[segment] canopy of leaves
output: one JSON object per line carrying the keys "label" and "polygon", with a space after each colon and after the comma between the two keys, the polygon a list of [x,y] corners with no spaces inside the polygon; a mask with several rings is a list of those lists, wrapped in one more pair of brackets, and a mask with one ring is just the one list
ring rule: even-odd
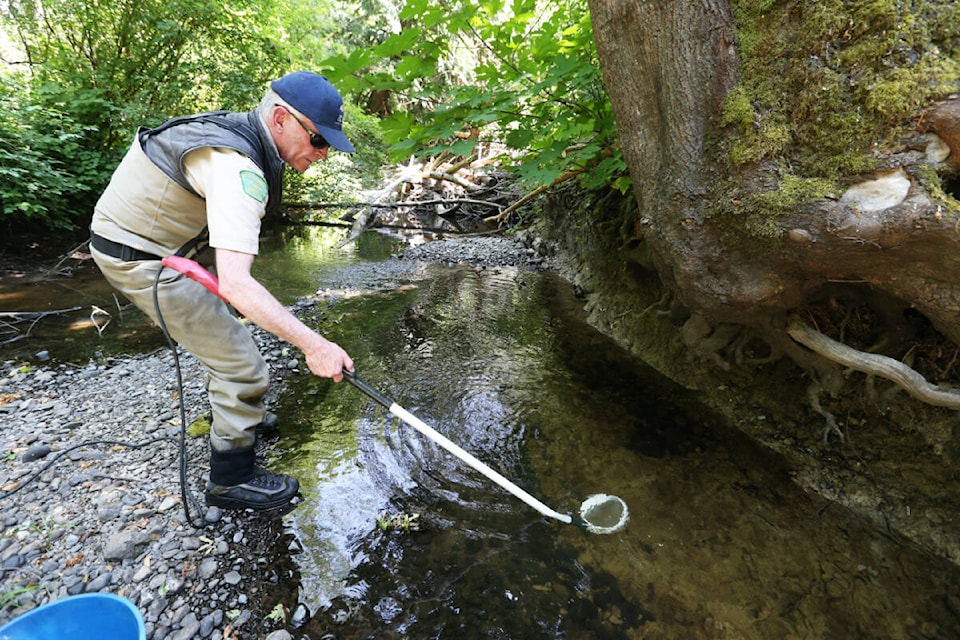
{"label": "canopy of leaves", "polygon": [[615,129],[610,106],[604,91],[586,3],[580,0],[561,3],[532,0],[437,3],[426,0],[409,0],[400,12],[398,30],[368,47],[354,49],[348,56],[330,57],[323,63],[344,89],[358,95],[389,92],[392,97],[388,114],[382,126],[397,161],[412,155],[438,153],[445,150],[468,157],[480,145],[514,168],[528,184],[549,184],[569,170],[590,168],[588,175],[595,187],[617,181],[626,189],[625,166],[615,144]]}
{"label": "canopy of leaves", "polygon": [[267,80],[281,72],[283,60],[279,48],[279,27],[270,18],[270,1],[232,0],[227,3],[202,0],[118,0],[114,2],[89,2],[85,0],[11,0],[0,7],[0,19],[11,44],[3,50],[5,66],[0,71],[4,109],[0,129],[2,220],[9,224],[26,217],[53,227],[83,226],[94,202],[138,126],[159,123],[171,115],[214,108],[250,108],[259,97]]}
{"label": "canopy of leaves", "polygon": [[[200,105],[219,104],[224,108],[247,107],[252,96],[261,93],[264,82],[282,70],[279,27],[268,17],[277,13],[270,0],[232,0],[226,3],[203,0],[117,0],[113,2],[90,2],[86,0],[13,0],[7,4],[7,23],[22,47],[31,87],[46,86],[49,97],[57,95],[54,86],[72,94],[78,90],[89,92],[116,109],[104,123],[102,111],[83,114],[94,124],[108,124],[128,135],[130,128],[194,110]],[[108,127],[100,127],[107,143],[113,136]]]}
{"label": "canopy of leaves", "polygon": [[97,153],[85,147],[84,142],[91,130],[72,119],[69,115],[50,108],[17,104],[11,95],[5,95],[0,98],[0,202],[3,206],[4,217],[17,218],[45,227],[59,229],[71,228],[74,224],[70,214],[89,199],[108,177]]}
{"label": "canopy of leaves", "polygon": [[56,227],[84,227],[92,206],[138,126],[152,126],[172,116],[212,109],[247,110],[255,104],[269,80],[299,67],[324,72],[350,101],[385,120],[380,124],[348,104],[346,129],[359,152],[304,180],[292,180],[287,195],[302,200],[316,199],[336,186],[356,190],[360,183],[331,176],[328,170],[376,174],[383,138],[391,145],[395,159],[447,150],[467,156],[482,148],[485,158],[499,157],[531,184],[548,184],[574,168],[595,186],[617,182],[626,190],[625,166],[616,147],[613,117],[603,89],[585,0],[542,2],[535,0],[439,3],[417,0],[395,5],[387,1],[328,2],[313,0],[143,0],[8,0],[0,5],[0,24],[9,43],[0,42],[3,114],[0,120],[1,223],[29,218]]}

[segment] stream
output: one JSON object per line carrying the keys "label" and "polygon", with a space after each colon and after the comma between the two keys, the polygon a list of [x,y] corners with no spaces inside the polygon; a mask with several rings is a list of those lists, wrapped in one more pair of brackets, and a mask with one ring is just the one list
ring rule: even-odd
{"label": "stream", "polygon": [[[622,639],[960,638],[960,570],[894,538],[794,484],[780,459],[726,426],[691,394],[627,355],[588,324],[570,285],[551,272],[418,263],[390,257],[401,249],[396,240],[368,233],[343,250],[335,247],[342,232],[314,229],[273,239],[255,273],[289,305],[300,295],[318,301],[307,319],[349,352],[362,379],[557,511],[575,514],[583,500],[594,493],[616,494],[628,504],[632,518],[621,532],[600,536],[544,517],[408,427],[350,386],[308,376],[291,377],[275,403],[282,427],[270,467],[299,477],[304,501],[278,524],[283,533],[263,559],[283,578],[269,588],[277,600],[301,603],[291,620],[301,638]],[[111,292],[93,274],[64,283],[0,288],[0,310],[84,307],[83,311],[38,321],[31,338],[4,346],[4,360],[47,351],[53,359],[82,359],[161,346],[163,338],[128,309],[99,337],[89,318],[94,304],[121,315]]]}

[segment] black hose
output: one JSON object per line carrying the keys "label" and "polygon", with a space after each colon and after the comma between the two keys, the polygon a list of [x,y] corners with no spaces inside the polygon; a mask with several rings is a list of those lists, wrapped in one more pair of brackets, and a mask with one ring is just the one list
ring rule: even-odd
{"label": "black hose", "polygon": [[50,468],[64,455],[74,450],[85,447],[100,445],[121,446],[136,449],[143,448],[159,442],[168,441],[177,442],[176,438],[165,436],[138,443],[134,443],[110,440],[96,440],[83,442],[58,451],[55,456],[42,467],[27,479],[17,485],[15,488],[0,494],[0,500],[8,498],[23,489],[35,480]]}
{"label": "black hose", "polygon": [[163,319],[159,303],[159,280],[163,270],[162,265],[157,273],[153,288],[153,299],[158,321],[173,354],[178,390],[181,427],[179,438],[167,436],[153,439],[139,443],[110,440],[98,440],[86,441],[69,447],[58,452],[56,456],[15,488],[0,494],[0,500],[8,498],[25,488],[58,462],[63,455],[79,448],[100,445],[109,445],[137,449],[161,442],[169,441],[179,445],[179,469],[181,497],[183,503],[185,516],[189,524],[195,528],[202,528],[204,525],[195,521],[190,511],[190,504],[200,513],[204,509],[188,487],[187,472],[186,437],[187,433],[186,412],[182,374],[177,346],[169,332]]}
{"label": "black hose", "polygon": [[167,340],[173,355],[178,391],[181,428],[179,440],[179,467],[181,498],[183,503],[184,513],[189,524],[195,528],[202,528],[203,524],[197,524],[191,515],[189,507],[191,503],[196,510],[202,512],[203,508],[188,487],[187,474],[186,435],[187,428],[183,381],[177,344],[173,339],[167,328],[160,308],[158,291],[160,277],[164,268],[161,264],[157,272],[153,288],[153,299],[159,325]]}

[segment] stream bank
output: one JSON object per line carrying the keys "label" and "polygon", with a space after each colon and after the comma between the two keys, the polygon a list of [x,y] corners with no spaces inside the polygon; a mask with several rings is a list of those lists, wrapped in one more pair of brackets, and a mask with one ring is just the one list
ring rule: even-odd
{"label": "stream bank", "polygon": [[720,326],[688,335],[692,326],[679,318],[649,261],[645,259],[642,240],[631,237],[632,206],[616,199],[589,206],[575,189],[564,189],[553,194],[546,202],[536,233],[556,248],[555,265],[581,295],[591,323],[639,359],[686,388],[698,392],[701,401],[755,441],[782,457],[796,483],[803,489],[851,510],[879,529],[948,562],[960,567],[960,432],[956,412],[920,403],[891,383],[852,372],[837,395],[822,398],[824,408],[836,416],[843,438],[828,431],[823,416],[812,408],[809,392],[811,382],[798,367],[784,357],[765,362],[761,352],[753,365],[741,362],[738,354],[725,350],[736,328]]}

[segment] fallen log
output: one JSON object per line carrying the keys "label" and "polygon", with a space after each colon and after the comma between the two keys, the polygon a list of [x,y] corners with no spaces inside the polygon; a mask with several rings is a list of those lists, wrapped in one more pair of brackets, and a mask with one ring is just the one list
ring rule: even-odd
{"label": "fallen log", "polygon": [[0,312],[0,318],[8,318],[12,323],[41,319],[47,316],[74,312],[83,308],[81,307],[73,307],[64,309],[45,311],[37,311],[33,312],[27,311],[22,311]]}

